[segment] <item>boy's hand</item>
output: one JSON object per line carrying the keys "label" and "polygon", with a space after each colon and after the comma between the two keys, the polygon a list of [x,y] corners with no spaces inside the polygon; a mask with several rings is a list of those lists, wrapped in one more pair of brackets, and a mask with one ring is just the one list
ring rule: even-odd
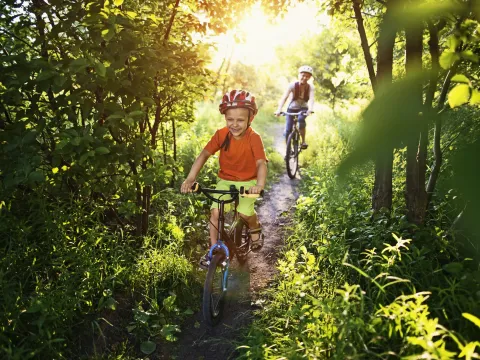
{"label": "boy's hand", "polygon": [[180,189],[181,193],[187,193],[192,192],[191,186],[192,187],[195,181],[193,180],[186,179],[182,184]]}
{"label": "boy's hand", "polygon": [[307,113],[307,116],[312,114],[314,112],[311,110],[307,110],[306,115]]}
{"label": "boy's hand", "polygon": [[264,186],[255,185],[257,186],[253,186],[248,189],[249,194],[260,194],[263,189],[264,191]]}

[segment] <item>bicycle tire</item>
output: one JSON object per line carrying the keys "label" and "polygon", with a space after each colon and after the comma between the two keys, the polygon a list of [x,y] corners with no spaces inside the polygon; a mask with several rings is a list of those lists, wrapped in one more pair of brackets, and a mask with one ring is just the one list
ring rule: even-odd
{"label": "bicycle tire", "polygon": [[224,253],[215,253],[213,256],[209,266],[204,286],[203,299],[203,313],[205,321],[210,326],[216,326],[222,317],[226,294],[226,290],[223,290],[224,278],[224,273],[222,263],[225,257]]}
{"label": "bicycle tire", "polygon": [[286,157],[285,157],[287,172],[288,176],[292,179],[295,178],[298,168],[299,143],[299,131],[292,131],[289,135],[287,140],[286,151]]}
{"label": "bicycle tire", "polygon": [[250,235],[248,231],[248,227],[245,221],[241,218],[239,218],[236,223],[233,232],[233,236],[236,248],[236,255],[238,262],[242,265],[244,264],[247,258],[248,253],[250,249]]}

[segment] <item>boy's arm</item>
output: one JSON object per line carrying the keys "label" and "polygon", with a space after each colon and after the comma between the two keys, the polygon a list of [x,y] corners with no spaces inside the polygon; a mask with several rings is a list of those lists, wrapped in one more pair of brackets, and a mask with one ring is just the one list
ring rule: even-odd
{"label": "boy's arm", "polygon": [[192,192],[191,188],[196,179],[197,176],[200,171],[205,163],[211,155],[207,150],[203,149],[201,153],[199,155],[194,162],[190,171],[187,177],[181,186],[181,192],[183,193]]}
{"label": "boy's arm", "polygon": [[257,171],[257,181],[256,186],[254,186],[249,189],[249,193],[254,194],[259,194],[264,188],[266,183],[267,173],[267,169],[266,160],[262,159],[260,159],[256,161]]}
{"label": "boy's arm", "polygon": [[279,115],[282,110],[282,108],[286,101],[291,91],[290,86],[291,85],[289,85],[286,91],[282,97],[278,105],[278,108],[276,112],[275,111],[275,115],[279,116]]}

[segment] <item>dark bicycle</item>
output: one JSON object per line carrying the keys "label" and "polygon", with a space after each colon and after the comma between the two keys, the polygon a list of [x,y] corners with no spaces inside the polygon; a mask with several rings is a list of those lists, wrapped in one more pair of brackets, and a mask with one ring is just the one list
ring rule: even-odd
{"label": "dark bicycle", "polygon": [[298,121],[298,116],[303,115],[307,116],[307,112],[303,110],[295,113],[286,112],[282,112],[279,114],[284,116],[289,115],[293,116],[293,122],[292,131],[288,135],[286,143],[286,153],[285,158],[287,173],[292,180],[295,176],[298,170],[298,159],[299,155],[302,150],[300,145],[300,141],[301,137],[299,129],[297,125]]}
{"label": "dark bicycle", "polygon": [[[218,236],[216,244],[211,247],[208,254],[208,270],[204,286],[203,299],[203,310],[204,318],[208,325],[213,326],[219,323],[222,316],[227,289],[228,274],[230,262],[236,256],[240,264],[245,263],[248,254],[251,250],[251,239],[248,229],[247,223],[241,218],[236,210],[238,203],[239,196],[250,197],[256,197],[263,196],[263,190],[261,194],[250,194],[242,187],[238,190],[234,185],[230,186],[230,190],[220,190],[203,188],[196,182],[192,187],[192,191],[196,193],[202,193],[211,200],[219,204]],[[233,221],[227,233],[225,229],[225,205],[229,203],[235,203]],[[218,199],[210,194],[230,195],[231,199],[223,200],[221,195]]]}

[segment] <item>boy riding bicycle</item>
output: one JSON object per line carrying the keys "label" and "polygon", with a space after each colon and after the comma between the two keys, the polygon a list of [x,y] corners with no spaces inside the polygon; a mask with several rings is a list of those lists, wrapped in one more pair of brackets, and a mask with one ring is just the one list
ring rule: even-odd
{"label": "boy riding bicycle", "polygon": [[[290,94],[292,94],[292,99],[287,108],[287,112],[293,112],[306,111],[306,115],[298,115],[299,129],[302,140],[301,148],[305,150],[308,146],[305,141],[306,127],[305,118],[313,112],[314,100],[314,89],[313,85],[309,84],[308,81],[313,75],[313,69],[309,66],[305,65],[300,67],[298,71],[299,75],[298,77],[299,81],[291,83],[278,104],[278,108],[274,115],[278,116],[282,113],[282,108]],[[286,119],[285,138],[287,139],[292,130],[293,122],[293,115],[286,115]]]}
{"label": "boy riding bicycle", "polygon": [[[220,179],[215,189],[228,190],[230,185],[234,185],[239,189],[242,185],[252,194],[259,194],[264,189],[267,175],[267,161],[261,137],[250,126],[258,110],[254,96],[245,90],[233,90],[224,95],[219,108],[220,113],[225,116],[226,126],[216,131],[195,161],[187,177],[181,186],[181,193],[191,192],[191,188],[199,172],[209,157],[220,150],[219,162],[220,168],[218,175]],[[253,251],[258,250],[263,246],[264,236],[254,208],[255,198],[240,197],[237,209],[238,213],[248,224],[252,242],[251,247]],[[214,224],[217,224],[219,215],[218,204],[212,202],[210,221],[210,246],[214,245],[217,240],[217,230]],[[208,259],[208,252],[200,261],[200,266],[206,268]]]}

